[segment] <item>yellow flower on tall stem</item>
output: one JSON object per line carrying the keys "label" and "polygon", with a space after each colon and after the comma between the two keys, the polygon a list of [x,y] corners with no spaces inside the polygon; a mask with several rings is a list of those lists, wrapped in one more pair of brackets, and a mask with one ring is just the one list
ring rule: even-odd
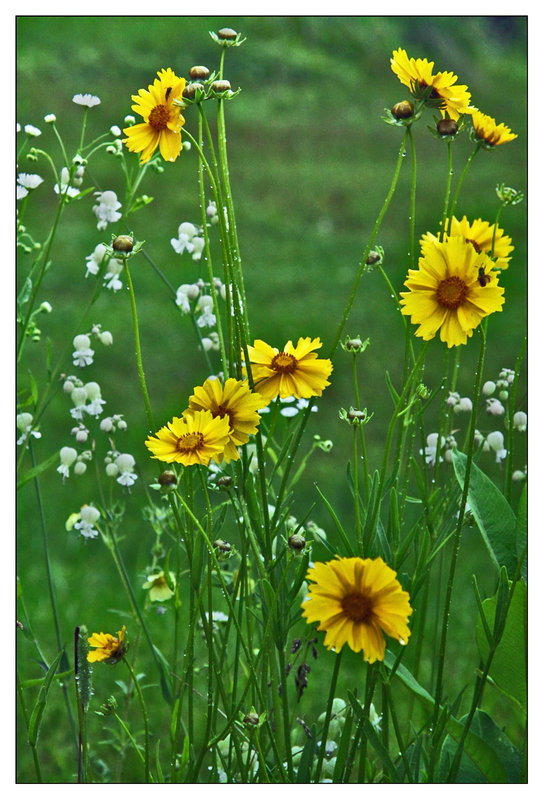
{"label": "yellow flower on tall stem", "polygon": [[479,253],[463,236],[447,237],[445,241],[430,240],[425,244],[416,270],[409,270],[405,285],[409,291],[401,293],[401,313],[411,316],[411,322],[419,326],[415,333],[425,340],[432,339],[440,330],[440,339],[450,347],[465,343],[483,318],[496,311],[502,310],[504,290],[499,284],[493,261],[484,253]]}
{"label": "yellow flower on tall stem", "polygon": [[[149,599],[153,602],[163,602],[169,599],[173,596],[174,592],[170,587],[166,579],[164,571],[160,571],[148,576],[147,580],[141,587],[149,591]],[[169,571],[169,581],[171,585],[175,585],[175,577],[173,573]]]}
{"label": "yellow flower on tall stem", "polygon": [[411,93],[416,99],[424,100],[426,105],[440,110],[443,117],[449,117],[454,120],[458,119],[460,115],[469,111],[471,97],[466,85],[456,85],[457,76],[450,72],[443,72],[433,73],[434,62],[423,59],[409,58],[405,50],[400,48],[393,52],[393,56],[390,60],[392,70],[403,84],[409,88]]}
{"label": "yellow flower on tall stem", "polygon": [[300,399],[321,395],[325,387],[331,384],[328,380],[333,368],[330,359],[319,359],[315,351],[323,346],[319,338],[299,338],[295,347],[290,339],[281,352],[258,338],[252,346],[248,346],[248,352],[255,389],[269,402],[278,396],[282,398],[293,396]]}
{"label": "yellow flower on tall stem", "polygon": [[[465,215],[460,221],[454,216],[446,220],[445,227],[448,237],[463,236],[466,242],[470,243],[477,253],[483,252],[494,259],[494,268],[502,271],[508,268],[510,259],[510,254],[513,250],[512,238],[504,235],[504,230],[479,218],[470,223]],[[441,238],[429,233],[422,235],[420,242],[423,252],[428,241],[435,241]]]}
{"label": "yellow flower on tall stem", "polygon": [[182,418],[174,417],[172,421],[158,431],[156,435],[147,437],[145,444],[152,453],[154,458],[167,463],[177,462],[188,466],[196,464],[207,466],[211,460],[221,462],[225,448],[231,435],[228,418],[214,417],[210,410],[196,411],[192,414]]}
{"label": "yellow flower on tall stem", "polygon": [[98,649],[90,651],[87,656],[87,660],[92,663],[103,661],[110,664],[114,664],[121,660],[126,652],[125,637],[126,627],[124,624],[122,629],[117,632],[117,636],[107,633],[93,633],[88,639],[89,645]]}
{"label": "yellow flower on tall stem", "polygon": [[164,160],[172,162],[179,156],[181,149],[181,129],[185,122],[180,110],[180,106],[173,102],[181,99],[186,79],[177,77],[171,68],[159,70],[158,76],[147,90],[140,89],[137,95],[132,95],[132,100],[136,102],[131,108],[145,119],[143,123],[136,124],[122,130],[128,137],[123,140],[130,152],[140,153],[140,165],[148,162],[158,146]]}
{"label": "yellow flower on tall stem", "polygon": [[316,562],[307,572],[307,580],[311,582],[308,595],[302,604],[303,614],[308,623],[319,622],[318,630],[327,632],[324,641],[325,646],[339,652],[345,643],[355,652],[363,651],[364,659],[370,663],[384,659],[385,645],[384,633],[396,639],[403,645],[407,643],[411,633],[408,624],[408,618],[412,613],[409,594],[402,589],[395,572],[379,557],[375,559],[357,557],[339,558],[326,562]]}
{"label": "yellow flower on tall stem", "polygon": [[237,448],[248,442],[250,435],[257,432],[260,416],[256,411],[266,405],[266,401],[260,394],[251,391],[248,382],[229,378],[223,386],[219,379],[207,379],[202,386],[195,387],[193,395],[189,399],[189,408],[184,413],[184,417],[198,410],[209,410],[214,417],[226,418],[230,427],[229,440],[223,452],[223,460],[228,463],[232,460],[238,460],[240,456]]}
{"label": "yellow flower on tall stem", "polygon": [[503,123],[497,124],[494,118],[484,114],[476,108],[471,113],[475,139],[481,141],[490,147],[497,146],[511,141],[518,137]]}

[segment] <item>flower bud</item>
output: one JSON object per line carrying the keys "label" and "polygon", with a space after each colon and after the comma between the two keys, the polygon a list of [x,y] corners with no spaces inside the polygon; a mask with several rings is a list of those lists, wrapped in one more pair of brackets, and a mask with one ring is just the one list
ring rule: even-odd
{"label": "flower bud", "polygon": [[217,36],[221,39],[230,40],[234,40],[238,35],[236,31],[230,28],[222,28],[217,32]]}
{"label": "flower bud", "polygon": [[370,251],[368,255],[365,263],[368,265],[372,265],[377,263],[380,261],[381,257],[380,253],[376,251],[372,250],[373,251]]}
{"label": "flower bud", "polygon": [[496,384],[492,381],[486,381],[483,386],[482,389],[482,394],[485,396],[489,396],[493,394],[496,388]]}
{"label": "flower bud", "polygon": [[306,540],[304,536],[300,533],[295,533],[288,537],[288,544],[291,549],[295,551],[299,551],[303,550],[306,545]]}
{"label": "flower bud", "polygon": [[451,136],[455,135],[458,131],[458,127],[457,123],[453,120],[449,118],[446,118],[439,120],[436,126],[437,131],[440,136]]}
{"label": "flower bud", "polygon": [[216,484],[219,488],[223,489],[227,489],[231,487],[233,480],[231,476],[227,475],[222,475],[216,480]]}
{"label": "flower bud", "polygon": [[189,75],[192,80],[204,80],[208,78],[210,74],[210,70],[205,66],[200,65],[196,65],[189,69]]}
{"label": "flower bud", "polygon": [[256,712],[250,712],[244,716],[243,721],[245,725],[256,726],[259,724],[259,717]]}
{"label": "flower bud", "polygon": [[527,415],[524,411],[519,411],[514,414],[513,419],[513,424],[515,429],[521,432],[525,432],[527,429]]}
{"label": "flower bud", "polygon": [[175,473],[170,470],[166,470],[159,475],[158,482],[163,489],[170,489],[174,488],[177,484],[177,477]]}
{"label": "flower bud", "polygon": [[517,470],[513,472],[512,476],[512,480],[515,482],[519,482],[524,480],[528,477],[527,476],[525,472],[521,470]]}
{"label": "flower bud", "polygon": [[231,90],[231,85],[228,80],[222,79],[224,80],[217,80],[212,83],[212,89],[216,92],[220,93],[225,92]]}
{"label": "flower bud", "polygon": [[220,553],[228,553],[232,550],[232,545],[226,541],[222,539],[218,539],[213,542],[213,548],[219,550]]}
{"label": "flower bud", "polygon": [[194,99],[198,92],[205,93],[205,87],[201,83],[195,82],[194,83],[190,83],[185,86],[182,93],[182,96],[187,99]]}
{"label": "flower bud", "polygon": [[396,119],[404,119],[413,116],[414,112],[414,106],[412,102],[404,100],[397,103],[391,108],[391,112]]}
{"label": "flower bud", "polygon": [[132,251],[134,246],[134,240],[131,236],[125,235],[119,235],[113,240],[112,245],[113,249],[119,252],[128,253]]}
{"label": "flower bud", "polygon": [[87,469],[87,465],[82,461],[78,461],[74,466],[74,474],[78,476],[79,476],[83,475],[86,471]]}

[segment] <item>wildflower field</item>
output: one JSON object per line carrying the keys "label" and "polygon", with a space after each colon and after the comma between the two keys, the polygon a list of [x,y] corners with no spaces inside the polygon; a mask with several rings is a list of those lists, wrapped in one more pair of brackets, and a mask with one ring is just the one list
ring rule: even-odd
{"label": "wildflower field", "polygon": [[527,783],[527,18],[519,17],[194,17],[19,17],[17,21],[17,783],[378,783]]}

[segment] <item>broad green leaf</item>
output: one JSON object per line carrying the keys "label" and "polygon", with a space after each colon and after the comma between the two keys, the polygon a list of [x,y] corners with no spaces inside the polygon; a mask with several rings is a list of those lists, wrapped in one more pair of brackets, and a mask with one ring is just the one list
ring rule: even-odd
{"label": "broad green leaf", "polygon": [[311,775],[311,768],[313,763],[317,739],[315,726],[312,726],[312,736],[306,740],[301,756],[296,778],[296,783],[310,783]]}
{"label": "broad green leaf", "polygon": [[[472,463],[471,468],[468,498],[468,504],[494,563],[497,567],[506,566],[509,578],[513,577],[517,563],[516,536],[516,517],[505,497],[495,484],[478,468],[476,464]],[[459,485],[463,488],[466,468],[466,456],[455,449],[452,452],[454,468]]]}
{"label": "broad green leaf", "polygon": [[[528,526],[527,509],[527,485],[525,484],[519,501],[518,510],[516,530],[516,554],[519,561],[527,544],[527,530]],[[521,570],[522,577],[527,581],[527,555],[525,555]]]}
{"label": "broad green leaf", "polygon": [[[527,706],[527,662],[526,658],[527,648],[526,634],[527,630],[527,587],[524,581],[520,580],[516,585],[509,609],[503,634],[492,661],[489,675],[497,686],[509,696],[513,698],[526,710]],[[476,637],[481,659],[486,662],[490,649],[482,621],[478,619],[476,630]],[[482,601],[483,610],[489,628],[493,630],[497,600],[497,595]]]}

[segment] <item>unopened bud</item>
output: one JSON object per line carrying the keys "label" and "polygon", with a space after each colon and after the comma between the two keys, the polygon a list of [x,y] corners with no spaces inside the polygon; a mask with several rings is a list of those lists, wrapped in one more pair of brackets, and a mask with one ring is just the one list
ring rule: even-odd
{"label": "unopened bud", "polygon": [[195,98],[198,92],[204,92],[205,90],[203,85],[199,83],[195,82],[194,83],[190,83],[186,85],[182,92],[182,96],[187,99],[191,99]]}
{"label": "unopened bud", "polygon": [[363,422],[366,418],[366,413],[358,409],[351,408],[347,413],[347,420],[355,422]]}
{"label": "unopened bud", "polygon": [[454,120],[447,118],[439,120],[436,126],[437,131],[440,136],[451,136],[455,135],[458,131],[458,124]]}
{"label": "unopened bud", "polygon": [[162,472],[159,476],[158,481],[161,487],[166,488],[174,488],[177,484],[177,476],[173,471],[167,470]]}
{"label": "unopened bud", "polygon": [[381,257],[379,253],[375,251],[371,251],[368,255],[365,263],[368,265],[376,264],[379,260],[380,262]]}
{"label": "unopened bud", "polygon": [[288,541],[289,546],[292,550],[299,551],[303,550],[306,545],[306,540],[304,536],[300,533],[296,533],[289,536]]}
{"label": "unopened bud", "polygon": [[208,78],[210,74],[210,70],[205,66],[200,65],[196,65],[189,69],[189,75],[192,80],[204,80]]}
{"label": "unopened bud", "polygon": [[395,104],[391,109],[391,112],[396,119],[404,119],[413,116],[414,112],[414,105],[409,101],[405,100]]}
{"label": "unopened bud", "polygon": [[223,475],[216,480],[216,485],[220,488],[224,489],[228,489],[232,484],[232,477],[227,475]]}
{"label": "unopened bud", "polygon": [[220,539],[213,542],[213,547],[218,550],[222,553],[228,553],[232,550],[232,545],[224,540]]}
{"label": "unopened bud", "polygon": [[244,716],[243,721],[245,725],[257,726],[259,723],[259,716],[255,713],[257,712],[250,712]]}
{"label": "unopened bud", "polygon": [[217,32],[217,36],[221,39],[230,40],[236,39],[237,35],[238,35],[236,31],[230,28],[222,28]]}
{"label": "unopened bud", "polygon": [[231,90],[231,83],[227,80],[217,80],[212,83],[212,89],[216,92],[220,93],[225,92]]}
{"label": "unopened bud", "polygon": [[119,235],[113,240],[112,245],[113,249],[119,252],[128,253],[132,251],[134,246],[134,240],[131,236],[125,235]]}

